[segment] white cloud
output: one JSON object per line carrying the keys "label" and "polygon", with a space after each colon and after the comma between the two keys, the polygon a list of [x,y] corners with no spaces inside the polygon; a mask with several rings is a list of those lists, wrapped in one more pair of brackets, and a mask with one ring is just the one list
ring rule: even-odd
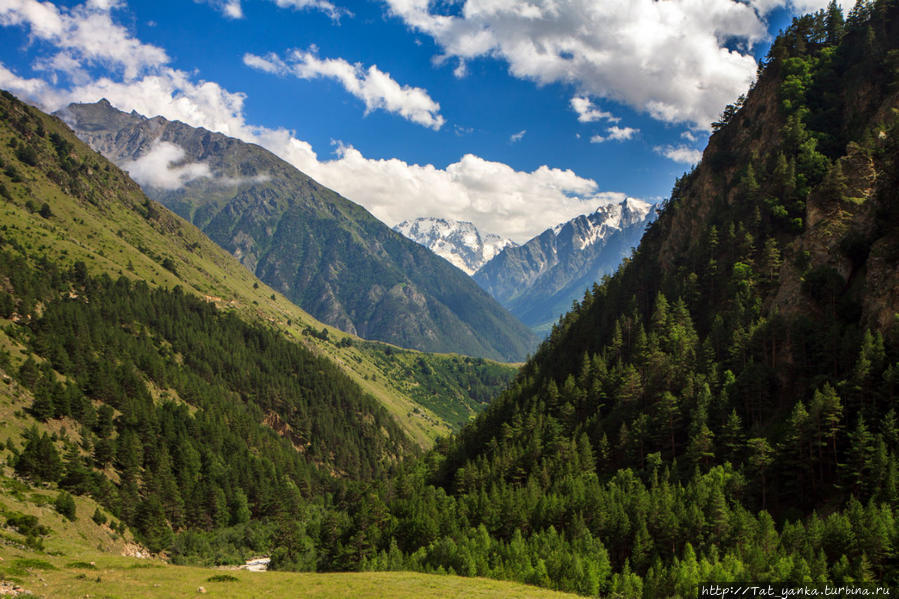
{"label": "white cloud", "polygon": [[336,159],[321,162],[313,155],[305,154],[302,160],[309,161],[300,168],[317,180],[365,207],[387,224],[393,225],[403,220],[423,216],[432,216],[471,221],[484,230],[502,235],[520,243],[545,230],[548,224],[563,221],[593,210],[607,194],[599,191],[596,182],[576,175],[573,171],[542,166],[530,172],[517,171],[508,165],[468,154],[443,169],[430,165],[410,164],[397,159],[379,160],[367,158],[352,146],[339,146]]}
{"label": "white cloud", "polygon": [[509,139],[510,143],[516,143],[522,140],[528,130],[524,129],[512,135],[511,135]]}
{"label": "white cloud", "polygon": [[673,161],[685,164],[696,164],[702,159],[702,151],[682,145],[678,146],[658,146],[654,148],[655,151]]}
{"label": "white cloud", "polygon": [[[610,192],[600,191],[596,181],[578,176],[571,170],[542,166],[530,172],[517,171],[508,165],[468,154],[446,168],[408,163],[397,159],[374,159],[366,157],[352,146],[338,145],[334,159],[320,159],[309,143],[296,138],[290,131],[253,126],[246,123],[243,112],[244,94],[228,92],[215,82],[192,81],[185,73],[167,68],[136,81],[118,82],[105,78],[68,90],[55,89],[42,80],[20,78],[0,64],[0,86],[36,101],[48,110],[56,110],[72,102],[94,102],[104,97],[120,109],[152,116],[157,114],[262,145],[316,180],[366,208],[389,225],[420,216],[432,216],[471,221],[483,229],[523,242],[543,231],[548,223],[560,222],[593,210]],[[172,161],[156,160],[154,168],[136,176],[152,177],[159,172],[161,162],[167,167]]]}
{"label": "white cloud", "polygon": [[135,79],[145,69],[166,64],[169,60],[165,51],[158,47],[140,42],[123,27],[113,22],[110,11],[118,5],[112,1],[93,0],[69,9],[58,7],[48,2],[44,3],[33,0],[1,0],[0,5],[0,25],[7,26],[15,25],[28,27],[32,37],[51,44],[58,49],[56,56],[43,62],[42,67],[65,71],[77,78],[83,78],[83,68],[89,65],[100,65],[123,74],[126,80]]}
{"label": "white cloud", "polygon": [[341,58],[321,59],[314,52],[295,50],[290,52],[285,60],[273,53],[263,57],[251,54],[244,55],[244,63],[248,66],[270,73],[281,75],[290,74],[302,79],[328,78],[337,81],[351,94],[364,102],[367,114],[373,110],[380,109],[397,114],[408,120],[439,131],[446,120],[439,114],[440,106],[423,88],[401,85],[375,65],[364,68],[360,63],[352,64]]}
{"label": "white cloud", "polygon": [[[126,75],[124,68],[116,69],[108,76],[86,81],[72,81],[68,88],[48,78],[22,78],[0,63],[0,86],[30,100],[52,112],[72,102],[94,102],[105,97],[117,108],[150,116],[159,115],[262,145],[315,179],[360,204],[389,225],[420,216],[435,216],[471,221],[483,228],[521,242],[543,231],[548,223],[560,222],[595,209],[600,201],[620,194],[600,190],[597,182],[576,175],[573,171],[545,166],[526,172],[470,154],[443,168],[408,163],[399,159],[369,159],[352,146],[338,144],[334,158],[320,159],[309,143],[298,139],[289,130],[260,127],[247,123],[244,114],[245,94],[226,90],[215,82],[198,80],[186,72],[166,66],[163,52],[157,61],[136,61],[130,69],[140,71],[136,76]],[[170,188],[196,178],[212,176],[205,163],[180,164],[184,156],[178,147],[159,144],[154,151],[129,165],[133,175],[146,183]],[[44,19],[9,11],[10,0],[0,0],[0,18],[5,23],[65,32],[66,24],[56,29],[54,23],[64,22],[73,15],[115,5],[96,0],[65,13],[48,4],[25,3]],[[41,39],[67,47],[73,60],[72,69],[83,68],[96,55],[70,43],[63,34],[47,34]],[[276,56],[269,56],[257,62],[257,69],[269,64],[276,73],[283,67]],[[326,67],[310,60],[301,63],[316,65],[309,68],[345,72],[340,60]],[[114,37],[125,31],[110,20],[104,21]],[[358,71],[351,65],[350,73],[357,78],[373,71]],[[148,48],[135,39],[129,38],[130,47]],[[110,38],[102,29],[97,31],[100,40]],[[224,185],[239,182],[217,178]],[[432,120],[438,119],[436,102]],[[51,57],[62,48],[45,53]]]}
{"label": "white cloud", "polygon": [[607,135],[603,136],[598,134],[591,137],[590,142],[593,143],[600,143],[608,141],[624,141],[632,139],[640,131],[637,128],[612,126],[607,129]]}
{"label": "white cloud", "polygon": [[44,106],[55,106],[59,103],[56,99],[57,94],[44,80],[35,78],[30,79],[22,78],[11,71],[4,65],[0,64],[0,88],[7,90],[21,97],[33,100],[41,99]]}
{"label": "white cloud", "polygon": [[[609,117],[608,113],[588,108],[589,96],[621,102],[665,122],[684,123],[706,131],[725,106],[746,90],[757,69],[751,50],[768,36],[765,15],[774,8],[788,5],[788,0],[666,0],[632,0],[624,2],[581,0],[532,0],[523,3],[506,0],[459,0],[461,7],[452,15],[431,12],[435,3],[424,0],[384,0],[391,14],[403,20],[411,29],[430,35],[442,49],[439,62],[454,57],[461,61],[486,56],[507,62],[511,75],[541,84],[561,82],[574,86],[579,92],[571,104],[585,122]],[[793,8],[814,8],[826,5],[826,0],[797,0],[789,5]]]}
{"label": "white cloud", "polygon": [[158,142],[145,154],[136,160],[127,162],[120,165],[136,182],[142,185],[164,190],[174,190],[197,178],[208,178],[212,176],[209,166],[204,163],[184,163],[185,151],[180,147],[170,142]]}
{"label": "white cloud", "polygon": [[[318,10],[325,13],[333,20],[338,20],[343,16],[348,16],[352,14],[349,10],[338,7],[331,2],[326,0],[270,0],[281,8],[290,8],[296,10]],[[242,19],[244,15],[242,8],[241,0],[195,0],[198,1],[204,1],[210,4],[228,18],[235,19]]]}
{"label": "white cloud", "polygon": [[589,98],[581,96],[576,96],[571,98],[570,103],[571,107],[578,115],[578,121],[586,123],[604,119],[616,123],[621,120],[609,112],[603,111],[596,107]]}
{"label": "white cloud", "polygon": [[222,3],[221,10],[228,18],[239,19],[243,18],[243,14],[242,7],[239,0],[228,0]]}

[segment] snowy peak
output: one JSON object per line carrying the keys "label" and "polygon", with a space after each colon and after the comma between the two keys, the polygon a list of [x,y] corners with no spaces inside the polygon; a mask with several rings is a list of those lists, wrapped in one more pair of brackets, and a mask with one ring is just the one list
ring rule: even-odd
{"label": "snowy peak", "polygon": [[569,221],[557,225],[551,229],[558,243],[569,244],[580,251],[598,242],[605,240],[609,235],[621,230],[646,221],[653,209],[653,205],[633,198],[628,198],[619,203],[610,203],[602,205],[593,213],[576,217]]}
{"label": "snowy peak", "polygon": [[471,222],[437,218],[418,218],[412,221],[406,220],[395,226],[394,230],[408,238],[428,248],[468,274],[471,275],[506,247],[516,247],[515,243],[498,235],[490,233],[481,233]]}
{"label": "snowy peak", "polygon": [[505,249],[473,275],[476,282],[526,324],[538,331],[545,332],[560,315],[570,308],[572,301],[583,297],[584,291],[605,275],[614,272],[622,260],[639,241],[647,224],[655,219],[656,211],[654,205],[628,197],[624,201],[603,203],[594,212],[576,217],[547,230],[521,246]]}

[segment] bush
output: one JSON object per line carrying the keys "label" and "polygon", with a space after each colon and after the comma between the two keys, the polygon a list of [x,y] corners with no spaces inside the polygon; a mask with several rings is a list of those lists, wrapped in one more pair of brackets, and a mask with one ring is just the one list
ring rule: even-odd
{"label": "bush", "polygon": [[40,525],[37,517],[31,515],[15,514],[7,517],[7,525],[14,529],[20,534],[27,537],[35,537],[47,535],[51,531],[46,526]]}
{"label": "bush", "polygon": [[20,145],[16,151],[16,157],[23,163],[29,166],[35,166],[37,163],[37,153],[30,145]]}
{"label": "bush", "polygon": [[69,520],[73,522],[76,518],[76,506],[73,498],[67,491],[61,491],[57,496],[54,505],[57,512],[61,514]]}
{"label": "bush", "polygon": [[101,511],[98,506],[92,516],[92,519],[96,524],[101,526],[107,522],[107,518],[105,514]]}

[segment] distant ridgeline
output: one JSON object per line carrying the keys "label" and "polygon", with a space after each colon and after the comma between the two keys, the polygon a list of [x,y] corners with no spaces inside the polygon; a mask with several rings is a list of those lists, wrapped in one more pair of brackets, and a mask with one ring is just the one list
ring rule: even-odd
{"label": "distant ridgeline", "polygon": [[572,302],[582,300],[585,292],[604,276],[613,273],[639,242],[647,225],[655,216],[655,208],[647,203],[628,198],[621,202],[601,206],[593,213],[580,216],[547,230],[520,246],[506,247],[473,275],[474,280],[514,315],[537,332],[546,335],[562,314],[571,309]]}

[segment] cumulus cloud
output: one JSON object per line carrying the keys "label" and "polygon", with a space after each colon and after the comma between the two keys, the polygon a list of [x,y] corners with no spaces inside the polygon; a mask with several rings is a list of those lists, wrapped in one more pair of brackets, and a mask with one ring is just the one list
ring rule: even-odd
{"label": "cumulus cloud", "polygon": [[[542,166],[530,172],[516,170],[508,165],[469,154],[444,168],[409,163],[399,159],[369,159],[352,146],[338,144],[333,158],[320,158],[308,142],[298,139],[288,130],[259,127],[246,123],[243,112],[244,94],[230,92],[213,82],[193,81],[183,72],[167,68],[136,81],[118,82],[105,78],[67,90],[55,89],[42,80],[21,78],[0,64],[0,86],[37,102],[48,110],[56,110],[72,102],[93,102],[105,97],[117,108],[147,115],[160,115],[239,138],[263,146],[318,181],[364,207],[389,225],[420,216],[433,216],[472,221],[483,229],[522,242],[543,231],[548,223],[561,222],[595,209],[600,201],[611,196],[593,180],[580,177],[570,170]],[[185,183],[185,176],[212,176],[197,169],[171,173],[183,156],[175,152],[166,153],[158,151],[153,161],[145,160],[146,171],[132,172],[133,176],[165,185],[165,181]]]}
{"label": "cumulus cloud", "polygon": [[605,136],[597,134],[591,137],[590,142],[593,143],[600,143],[608,141],[624,141],[632,139],[640,131],[637,128],[612,126],[607,129],[607,133]]}
{"label": "cumulus cloud", "polygon": [[589,108],[589,96],[621,102],[664,122],[681,123],[707,130],[723,108],[747,88],[757,69],[751,49],[768,37],[764,15],[776,8],[813,9],[823,7],[827,0],[634,0],[623,2],[536,0],[515,3],[508,0],[460,0],[461,8],[452,14],[437,12],[435,3],[424,0],[384,0],[390,14],[403,20],[412,29],[431,36],[442,49],[438,62],[454,57],[463,62],[478,57],[492,57],[506,62],[512,75],[541,85],[560,82],[571,84],[580,92],[571,102],[583,122],[609,117],[608,113]]}
{"label": "cumulus cloud", "polygon": [[[343,16],[352,14],[350,11],[336,6],[333,3],[326,0],[271,0],[278,6],[282,8],[291,8],[297,10],[318,10],[325,13],[334,20],[338,20]],[[242,8],[241,0],[205,0],[225,16],[232,19],[242,19],[244,15]]]}
{"label": "cumulus cloud", "polygon": [[0,88],[7,90],[21,97],[33,100],[37,100],[45,106],[56,106],[59,102],[57,99],[58,94],[44,80],[35,78],[24,78],[17,75],[11,71],[4,65],[0,64]]}
{"label": "cumulus cloud", "polygon": [[170,142],[158,142],[145,154],[138,159],[121,164],[121,168],[129,173],[132,178],[141,185],[164,190],[174,190],[195,179],[205,177],[211,177],[210,167],[204,163],[184,163],[185,151],[180,147]]}
{"label": "cumulus cloud", "polygon": [[7,26],[16,25],[28,28],[32,37],[55,46],[58,51],[56,55],[43,61],[42,67],[65,71],[77,78],[83,78],[83,67],[91,65],[99,65],[121,72],[126,80],[134,79],[145,69],[165,64],[169,61],[166,52],[159,47],[143,43],[132,36],[127,29],[113,22],[110,12],[118,3],[108,0],[92,0],[68,9],[35,0],[3,0],[0,4],[0,25]]}
{"label": "cumulus cloud", "polygon": [[586,123],[605,119],[611,122],[618,122],[621,120],[609,112],[598,109],[589,98],[581,96],[576,96],[571,98],[570,103],[571,107],[578,115],[578,121]]}
{"label": "cumulus cloud", "polygon": [[511,135],[509,139],[510,143],[516,143],[520,141],[526,134],[528,130],[524,129]]}
{"label": "cumulus cloud", "polygon": [[446,121],[439,113],[440,107],[424,89],[399,84],[389,74],[382,71],[374,64],[366,68],[358,63],[352,64],[341,58],[321,59],[314,52],[294,50],[284,60],[274,53],[263,57],[248,53],[244,57],[244,62],[247,66],[273,74],[295,76],[302,79],[326,78],[336,80],[351,94],[364,102],[367,114],[373,110],[379,109],[399,115],[408,120],[438,131]]}
{"label": "cumulus cloud", "polygon": [[596,181],[580,177],[570,170],[542,166],[530,172],[518,171],[508,165],[468,154],[443,169],[430,165],[411,164],[397,159],[379,160],[367,158],[351,146],[338,146],[336,159],[323,161],[307,154],[304,158],[309,161],[302,170],[343,195],[361,204],[386,223],[392,225],[407,219],[423,216],[436,216],[473,222],[483,230],[496,233],[521,243],[545,230],[548,223],[562,222],[593,210],[608,194],[599,191]]}
{"label": "cumulus cloud", "polygon": [[654,148],[655,151],[673,161],[685,164],[696,164],[702,159],[702,151],[682,145],[676,146],[667,145],[669,146],[658,146]]}
{"label": "cumulus cloud", "polygon": [[[323,184],[363,206],[389,225],[420,216],[434,216],[472,221],[485,230],[522,242],[543,231],[548,223],[560,222],[595,209],[600,202],[622,195],[600,189],[595,181],[575,175],[574,171],[543,166],[527,172],[468,153],[445,168],[410,163],[396,159],[371,159],[350,145],[338,144],[333,157],[320,158],[308,142],[298,139],[291,131],[255,126],[246,122],[244,111],[245,94],[227,90],[215,82],[199,80],[189,73],[169,67],[161,54],[154,60],[135,61],[127,75],[123,62],[108,61],[117,67],[111,75],[85,81],[72,81],[68,87],[46,78],[23,78],[0,63],[0,86],[52,112],[72,102],[94,102],[105,97],[119,109],[164,117],[222,133],[263,146]],[[142,183],[168,189],[201,177],[213,177],[212,181],[226,185],[239,184],[246,181],[216,178],[203,163],[183,163],[184,155],[178,146],[159,144],[148,154],[125,166]],[[9,0],[0,0],[3,23],[59,31],[51,24],[85,12],[114,8],[113,0],[92,0],[68,13],[49,5],[12,0],[49,16],[45,20],[11,11]],[[75,68],[95,60],[85,49],[68,44],[62,35],[46,34],[42,39],[68,46]],[[260,58],[277,72],[281,67],[275,56]],[[103,20],[115,35],[125,31],[110,20]],[[132,47],[145,47],[137,39],[129,38]],[[111,37],[98,31],[99,40]],[[351,68],[358,81],[358,70]]]}

